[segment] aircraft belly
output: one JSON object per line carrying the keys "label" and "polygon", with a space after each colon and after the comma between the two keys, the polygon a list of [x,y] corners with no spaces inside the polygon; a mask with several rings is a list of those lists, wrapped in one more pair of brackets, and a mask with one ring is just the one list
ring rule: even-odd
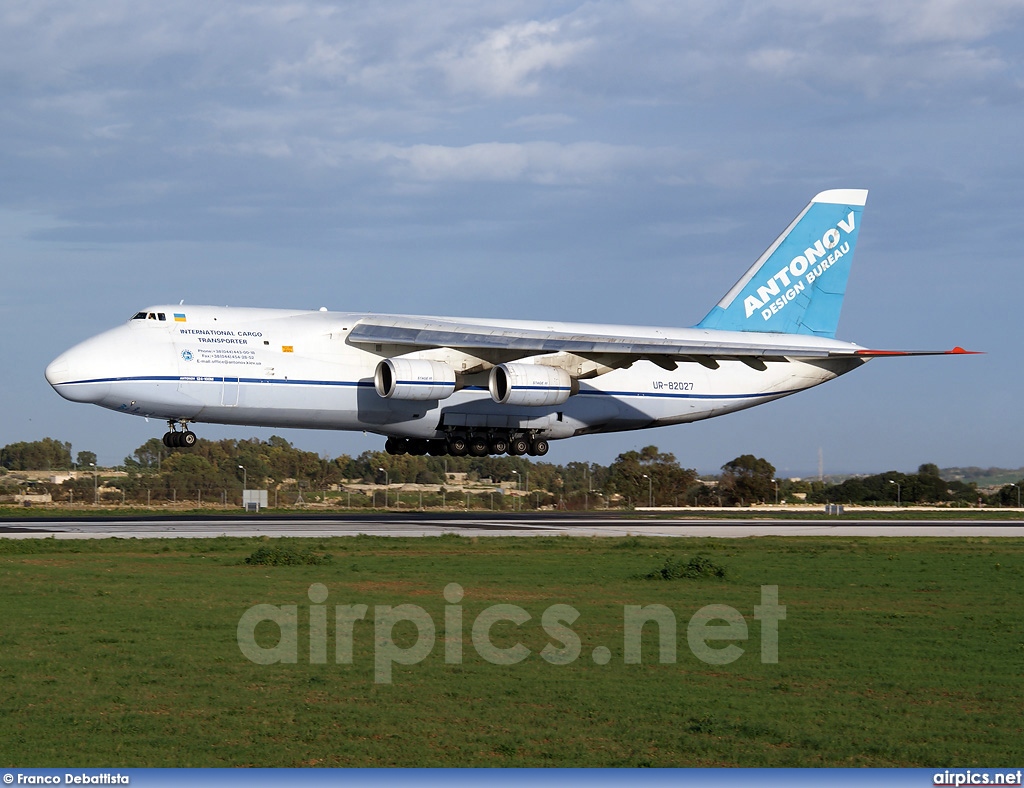
{"label": "aircraft belly", "polygon": [[212,381],[199,393],[204,399],[205,405],[196,420],[242,425],[331,429],[360,429],[357,404],[361,385],[358,381],[286,380],[255,379],[234,381]]}
{"label": "aircraft belly", "polygon": [[93,400],[97,404],[120,412],[148,417],[163,418],[190,418],[202,408],[199,403],[183,401],[178,391],[177,380],[126,380],[111,383],[105,396],[101,399]]}
{"label": "aircraft belly", "polygon": [[739,361],[723,361],[716,370],[693,363],[681,363],[675,371],[668,371],[648,362],[636,363],[633,368],[610,373],[583,384],[577,398],[606,398],[617,402],[618,413],[598,431],[616,431],[697,421],[740,410],[789,395],[832,379],[859,364],[846,361],[818,360],[811,362],[771,362],[758,369]]}

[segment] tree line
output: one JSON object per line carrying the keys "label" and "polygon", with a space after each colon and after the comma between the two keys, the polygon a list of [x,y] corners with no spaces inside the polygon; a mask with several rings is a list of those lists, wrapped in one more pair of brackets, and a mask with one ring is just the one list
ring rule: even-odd
{"label": "tree line", "polygon": [[[366,451],[357,456],[324,457],[298,448],[277,435],[268,440],[248,439],[200,440],[189,449],[168,449],[159,438],[150,439],[122,461],[117,476],[104,479],[108,497],[132,502],[174,500],[191,495],[240,503],[243,484],[252,489],[268,489],[312,496],[350,484],[408,484],[453,486],[456,479],[510,483],[520,492],[528,492],[534,505],[555,505],[569,509],[650,506],[740,506],[776,503],[909,504],[988,505],[1015,506],[1019,500],[1020,486],[1012,484],[985,495],[973,483],[943,480],[935,464],[922,464],[914,475],[894,471],[846,479],[837,485],[819,481],[780,479],[770,461],[748,454],[724,464],[718,477],[701,478],[695,470],[682,467],[674,456],[653,446],[620,454],[610,465],[575,461],[562,465],[510,456],[454,457],[391,455],[381,451]],[[72,445],[47,437],[40,441],[9,444],[0,449],[0,473],[30,470],[66,470],[93,471],[62,482],[36,485],[60,500],[93,500],[105,470],[95,468],[95,454],[83,451],[72,461]],[[16,480],[0,477],[0,495],[18,491]]]}

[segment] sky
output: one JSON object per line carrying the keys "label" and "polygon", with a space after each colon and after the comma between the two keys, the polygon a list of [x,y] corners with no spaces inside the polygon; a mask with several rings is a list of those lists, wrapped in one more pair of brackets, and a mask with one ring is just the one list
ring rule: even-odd
{"label": "sky", "polygon": [[[679,326],[697,323],[814,195],[828,188],[870,189],[838,337],[873,348],[983,350],[980,356],[879,359],[825,386],[746,411],[696,424],[555,442],[546,460],[610,463],[619,453],[653,444],[705,473],[746,452],[767,458],[784,475],[833,473],[915,470],[919,465],[1024,467],[1019,307],[1024,280],[1017,237],[1024,199],[1024,0],[868,0],[843,4],[825,0],[573,2],[196,2],[5,0],[0,12],[0,445],[52,436],[115,465],[166,426],[61,399],[42,377],[46,364],[65,349],[155,303],[215,304]],[[375,435],[198,425],[200,438],[283,436],[302,448],[330,457],[383,447]]]}

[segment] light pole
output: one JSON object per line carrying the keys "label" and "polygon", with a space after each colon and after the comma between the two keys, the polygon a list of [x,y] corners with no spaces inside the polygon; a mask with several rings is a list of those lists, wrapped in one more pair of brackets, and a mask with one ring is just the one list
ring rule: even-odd
{"label": "light pole", "polygon": [[648,507],[651,508],[653,507],[652,486],[652,477],[647,474],[642,474],[643,478],[647,478],[649,483],[649,496]]}
{"label": "light pole", "polygon": [[775,487],[775,502],[777,506],[779,502],[779,495],[778,480],[774,478],[772,481]]}
{"label": "light pole", "polygon": [[1021,507],[1021,490],[1019,484],[1011,483],[1011,485],[1017,489],[1017,508],[1020,509]]}
{"label": "light pole", "polygon": [[96,464],[97,463],[93,462],[89,464],[92,466],[94,474],[94,505],[98,505],[98,492],[97,471]]}
{"label": "light pole", "polygon": [[897,506],[900,507],[901,505],[901,484],[898,482],[892,480],[888,480],[890,484],[896,484],[898,493],[897,502]]}
{"label": "light pole", "polygon": [[385,473],[386,478],[385,499],[385,509],[388,508],[388,499],[389,477],[389,473],[385,468],[381,467],[378,470]]}
{"label": "light pole", "polygon": [[[520,476],[518,470],[512,469],[512,473],[516,475],[516,479],[517,491],[518,493],[520,486]],[[517,504],[519,496],[517,494],[516,499]]]}

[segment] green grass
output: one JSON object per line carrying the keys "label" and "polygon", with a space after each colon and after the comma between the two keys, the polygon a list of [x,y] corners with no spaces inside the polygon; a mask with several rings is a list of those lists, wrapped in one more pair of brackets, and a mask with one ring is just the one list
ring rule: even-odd
{"label": "green grass", "polygon": [[[74,540],[0,540],[0,766],[538,766],[979,766],[1020,762],[1024,753],[1024,539],[815,538],[706,539],[460,538],[393,539],[360,536],[334,539]],[[395,666],[391,685],[374,682],[374,605],[419,605],[437,626],[437,643],[420,664]],[[255,604],[299,605],[299,662],[259,666],[244,658],[235,639],[242,613]],[[749,633],[742,657],[727,665],[706,665],[687,648],[687,621],[707,604],[731,605],[744,616]],[[366,603],[369,618],[354,625],[354,664],[334,664],[333,614],[329,616],[328,664],[309,664],[309,586],[315,582],[328,587],[327,606]],[[678,661],[660,665],[654,625],[644,628],[642,665],[623,662],[623,605],[667,605],[678,621]],[[532,653],[518,665],[496,666],[479,657],[469,637],[476,615],[493,603],[517,604],[533,616],[525,625],[497,624],[494,643],[505,648],[521,641]],[[573,605],[581,615],[571,626],[582,642],[582,655],[567,665],[549,665],[539,653],[552,639],[541,626],[541,615],[552,604]],[[760,663],[760,623],[752,617],[764,585],[777,585],[788,617],[779,624],[779,663]],[[463,664],[444,663],[445,585],[463,586]],[[646,580],[642,576],[700,555],[725,569],[725,578]],[[267,545],[302,554],[332,555],[329,564],[291,566],[245,565],[245,559]],[[411,646],[417,630],[407,622],[394,630],[397,644]],[[264,623],[256,631],[261,645],[273,645],[277,629]],[[612,659],[601,666],[591,656],[596,645],[608,647]]]}

